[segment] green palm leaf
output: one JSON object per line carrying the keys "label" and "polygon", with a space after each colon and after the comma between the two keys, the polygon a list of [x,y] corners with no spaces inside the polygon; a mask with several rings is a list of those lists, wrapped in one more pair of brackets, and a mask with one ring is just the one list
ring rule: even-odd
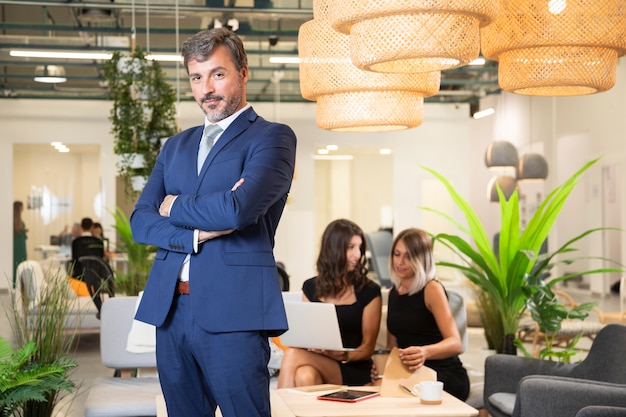
{"label": "green palm leaf", "polygon": [[[433,175],[444,185],[452,199],[465,218],[468,227],[461,225],[448,215],[432,208],[421,208],[439,214],[458,227],[467,237],[444,234],[433,236],[433,242],[443,244],[460,257],[460,262],[438,262],[439,265],[458,269],[462,273],[482,291],[486,293],[499,311],[504,334],[516,332],[520,318],[526,308],[531,285],[528,281],[528,277],[541,278],[558,262],[566,262],[574,260],[554,260],[557,255],[572,254],[575,250],[571,245],[588,235],[607,228],[597,228],[589,230],[571,239],[558,249],[547,256],[539,256],[540,249],[551,230],[568,197],[583,173],[599,160],[595,159],[586,164],[560,186],[554,189],[539,206],[529,221],[525,229],[521,231],[520,222],[519,199],[517,189],[507,200],[498,186],[501,222],[498,255],[494,253],[484,227],[470,204],[458,193],[453,185],[441,174],[430,168],[421,167]],[[598,268],[582,272],[582,274],[589,274],[621,271],[621,268]],[[570,274],[550,280],[550,285],[571,277]]]}

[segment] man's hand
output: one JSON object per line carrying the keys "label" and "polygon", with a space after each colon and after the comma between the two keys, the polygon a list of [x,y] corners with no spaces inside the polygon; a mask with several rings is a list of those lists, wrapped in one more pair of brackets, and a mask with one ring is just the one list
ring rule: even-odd
{"label": "man's hand", "polygon": [[231,189],[231,191],[235,191],[240,186],[244,183],[244,178],[242,178],[236,182]]}
{"label": "man's hand", "polygon": [[232,233],[235,229],[228,229],[230,230],[218,231],[201,231],[200,229],[198,236],[198,243],[201,243],[214,238],[224,235]]}
{"label": "man's hand", "polygon": [[164,199],[159,208],[159,214],[164,217],[169,217],[172,204],[177,196],[175,195],[167,195]]}

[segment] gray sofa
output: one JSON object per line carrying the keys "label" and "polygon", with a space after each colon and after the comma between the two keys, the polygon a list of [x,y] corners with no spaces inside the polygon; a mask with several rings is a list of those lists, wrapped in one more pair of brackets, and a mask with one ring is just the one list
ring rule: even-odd
{"label": "gray sofa", "polygon": [[494,417],[541,417],[546,416],[573,417],[586,406],[603,406],[626,407],[626,355],[624,351],[626,344],[626,326],[618,324],[611,324],[604,327],[597,335],[586,358],[577,364],[567,364],[538,359],[499,354],[490,356],[485,360],[484,401],[489,414]]}

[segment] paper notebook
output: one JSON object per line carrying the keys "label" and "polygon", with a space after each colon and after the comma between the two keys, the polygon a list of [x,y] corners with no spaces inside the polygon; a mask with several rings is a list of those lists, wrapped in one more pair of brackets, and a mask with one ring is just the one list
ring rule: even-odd
{"label": "paper notebook", "polygon": [[381,396],[386,397],[411,397],[411,395],[402,389],[400,385],[403,385],[411,390],[414,385],[422,381],[437,380],[437,372],[431,368],[424,366],[415,371],[410,371],[402,362],[399,356],[399,352],[398,348],[393,348],[390,353],[383,374],[381,389]]}

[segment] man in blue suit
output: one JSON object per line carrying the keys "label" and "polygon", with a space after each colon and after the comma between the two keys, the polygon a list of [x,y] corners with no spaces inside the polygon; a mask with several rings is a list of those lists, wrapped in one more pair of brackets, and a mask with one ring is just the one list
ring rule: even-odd
{"label": "man in blue suit", "polygon": [[283,334],[287,326],[273,251],[275,232],[287,198],[294,172],[296,136],[288,126],[269,122],[258,116],[246,101],[246,84],[249,76],[246,53],[239,37],[225,27],[201,32],[184,41],[182,52],[194,97],[206,115],[205,125],[188,129],[168,139],[159,154],[155,166],[131,216],[134,240],[159,247],[136,318],[157,326],[157,365],[169,417],[214,416],[217,405],[225,417],[270,417],[268,363],[270,352],[268,337]]}

